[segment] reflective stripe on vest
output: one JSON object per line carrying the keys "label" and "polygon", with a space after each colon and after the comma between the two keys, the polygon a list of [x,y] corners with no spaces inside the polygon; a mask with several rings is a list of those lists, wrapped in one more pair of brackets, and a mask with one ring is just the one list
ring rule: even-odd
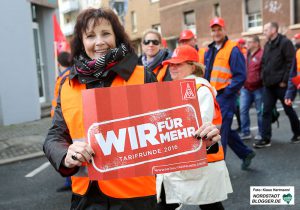
{"label": "reflective stripe on vest", "polygon": [[232,73],[231,73],[229,61],[232,50],[236,45],[236,43],[231,41],[232,40],[227,40],[223,47],[218,51],[213,64],[210,81],[211,84],[217,91],[224,88],[230,84],[231,83]]}
{"label": "reflective stripe on vest", "polygon": [[159,66],[154,69],[153,72],[156,76],[158,82],[159,81],[163,81],[163,79],[165,76],[167,69],[168,65],[163,65],[165,66]]}
{"label": "reflective stripe on vest", "polygon": [[[222,123],[222,119],[221,110],[216,99],[214,92],[212,88],[204,84],[200,83],[199,82],[196,86],[197,90],[202,86],[203,86],[207,87],[210,91],[213,97],[214,101],[214,117],[212,123],[218,127],[220,129]],[[219,151],[216,153],[211,154],[207,154],[207,161],[210,162],[215,162],[219,161],[224,160],[224,153],[222,145],[220,142],[218,142],[219,146]]]}
{"label": "reflective stripe on vest", "polygon": [[297,67],[297,76],[299,76],[300,74],[300,49],[298,49],[296,53],[296,57]]}
{"label": "reflective stripe on vest", "polygon": [[[86,84],[80,84],[77,79],[69,80],[68,77],[63,84],[61,90],[61,109],[72,139],[74,141],[82,141],[85,135],[84,130],[83,117],[82,96],[81,91],[86,89]],[[122,179],[118,179],[103,181],[98,181],[99,187],[103,193],[111,197],[118,198],[131,198],[155,195],[156,191],[155,186],[155,176],[145,176],[143,177],[137,177]],[[89,187],[90,179],[86,175],[86,166],[83,166],[72,178],[72,190],[74,194],[84,195]],[[119,76],[114,79],[111,86],[133,85],[138,84],[144,84],[145,77],[144,68],[145,67],[137,66],[128,81],[126,81]]]}

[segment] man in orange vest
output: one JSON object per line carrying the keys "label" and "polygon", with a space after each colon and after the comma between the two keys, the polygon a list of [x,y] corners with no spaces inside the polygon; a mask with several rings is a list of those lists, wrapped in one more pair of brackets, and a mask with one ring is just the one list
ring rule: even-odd
{"label": "man in orange vest", "polygon": [[[288,83],[288,87],[285,94],[285,101],[284,101],[287,106],[292,106],[292,104],[296,96],[297,92],[300,88],[300,82],[299,84],[295,84],[292,82],[292,78],[296,77],[300,77],[300,33],[294,35],[295,44],[296,50],[296,55],[292,65],[292,67],[290,71],[289,79]],[[295,143],[300,143],[300,139],[299,138],[295,138],[290,142]]]}
{"label": "man in orange vest", "polygon": [[247,147],[241,140],[237,132],[232,130],[231,131],[231,126],[233,118],[237,94],[243,85],[246,78],[245,60],[242,54],[236,45],[236,43],[227,38],[225,28],[225,21],[221,18],[217,17],[210,20],[211,34],[213,41],[209,46],[208,50],[205,54],[205,62],[206,70],[204,76],[218,92],[217,100],[221,108],[223,122],[221,128],[221,139],[225,155],[227,143],[231,148],[242,161],[241,168],[244,170],[248,168],[252,159],[255,155],[254,151]]}
{"label": "man in orange vest", "polygon": [[[65,51],[62,51],[57,57],[58,66],[59,70],[59,74],[57,78],[56,79],[54,92],[54,96],[52,101],[51,114],[52,119],[54,115],[54,111],[57,105],[57,99],[58,97],[60,84],[63,79],[70,74],[70,71],[72,63],[70,59],[70,53]],[[57,192],[70,191],[71,189],[71,179],[70,177],[66,177],[64,185],[56,190]]]}
{"label": "man in orange vest", "polygon": [[183,30],[180,34],[179,41],[179,45],[189,45],[193,47],[198,51],[199,59],[199,63],[204,64],[204,54],[207,49],[208,48],[202,48],[198,49],[196,36],[194,34],[191,30]]}

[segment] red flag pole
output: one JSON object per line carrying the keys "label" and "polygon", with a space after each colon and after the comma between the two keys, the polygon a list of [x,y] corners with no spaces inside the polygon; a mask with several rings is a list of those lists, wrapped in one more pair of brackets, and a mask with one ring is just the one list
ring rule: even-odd
{"label": "red flag pole", "polygon": [[59,74],[58,67],[57,57],[61,52],[65,51],[69,52],[70,50],[70,46],[66,39],[66,38],[62,32],[60,26],[58,22],[55,14],[54,13],[52,18],[53,18],[54,36],[54,48],[55,66],[55,71],[56,79]]}

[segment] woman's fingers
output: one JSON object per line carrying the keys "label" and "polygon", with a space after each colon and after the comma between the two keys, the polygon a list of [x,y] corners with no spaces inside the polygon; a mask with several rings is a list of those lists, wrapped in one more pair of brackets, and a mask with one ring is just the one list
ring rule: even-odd
{"label": "woman's fingers", "polygon": [[197,138],[200,138],[204,140],[209,139],[215,140],[213,139],[219,139],[214,137],[219,134],[219,129],[213,124],[209,122],[204,123],[195,133],[195,137]]}
{"label": "woman's fingers", "polygon": [[69,168],[72,168],[76,166],[81,166],[83,162],[92,162],[92,157],[95,155],[94,152],[91,147],[87,143],[83,142],[75,142],[69,146],[66,157],[64,161],[65,166]]}

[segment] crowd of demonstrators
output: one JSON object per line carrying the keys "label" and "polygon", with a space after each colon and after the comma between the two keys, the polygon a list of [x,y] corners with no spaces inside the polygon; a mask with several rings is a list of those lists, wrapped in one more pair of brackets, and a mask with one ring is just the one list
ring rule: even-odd
{"label": "crowd of demonstrators", "polygon": [[[71,209],[83,209],[136,210],[145,209],[172,210],[178,208],[183,204],[198,205],[200,209],[224,209],[222,203],[233,190],[225,162],[227,144],[242,161],[241,168],[246,171],[256,154],[252,149],[246,146],[242,140],[252,138],[250,131],[249,109],[254,101],[257,114],[258,131],[253,146],[257,148],[271,146],[271,112],[279,98],[290,121],[293,134],[292,143],[300,143],[300,123],[297,115],[292,106],[298,88],[293,83],[291,79],[300,74],[300,49],[296,54],[292,42],[278,32],[278,24],[273,22],[264,25],[264,31],[267,41],[263,51],[258,36],[247,37],[248,50],[245,54],[245,40],[233,41],[227,38],[224,19],[217,17],[210,21],[210,31],[213,42],[206,48],[198,49],[196,35],[190,30],[183,30],[180,34],[177,47],[172,55],[163,43],[162,35],[156,30],[150,28],[144,32],[141,43],[143,52],[139,59],[135,53],[129,38],[115,13],[109,9],[97,9],[91,8],[82,11],[77,18],[71,45],[72,52],[68,63],[60,62],[62,71],[57,80],[53,102],[52,123],[42,149],[53,166],[62,176],[71,177],[72,191]],[[96,155],[91,147],[84,139],[82,100],[81,91],[87,89],[149,83],[160,81],[180,80],[181,79],[195,79],[199,101],[202,124],[195,134],[195,138],[206,141],[208,166],[202,168],[152,176],[136,177],[103,181],[89,180],[87,173],[87,164],[91,163],[92,157]],[[231,129],[237,98],[240,91],[241,135]],[[300,35],[296,38],[296,46],[300,45]],[[219,111],[216,106],[221,106]]]}
{"label": "crowd of demonstrators", "polygon": [[[62,80],[70,74],[70,70],[72,65],[72,63],[69,52],[64,51],[60,53],[59,53],[57,57],[58,66],[59,74],[57,78],[56,77],[54,92],[54,97],[52,101],[51,113],[51,117],[55,116],[54,115],[54,111],[57,105],[57,99],[58,97],[60,84]],[[71,179],[70,177],[66,177],[65,180],[65,182],[63,186],[58,188],[57,191],[58,192],[69,191],[71,190]]]}
{"label": "crowd of demonstrators", "polygon": [[165,60],[171,57],[171,52],[168,48],[163,48],[162,43],[162,37],[160,33],[156,30],[154,29],[148,29],[143,33],[141,45],[142,45],[142,50],[143,52],[141,56],[139,57],[138,64],[144,66],[146,70],[147,70],[154,73],[155,74],[158,81],[169,81],[170,79],[170,75],[167,66],[163,66],[162,63]]}
{"label": "crowd of demonstrators", "polygon": [[[156,185],[155,176],[147,176],[108,180],[90,180],[87,173],[87,164],[91,164],[93,157],[97,156],[91,147],[85,140],[83,120],[83,112],[81,91],[87,89],[139,84],[158,81],[152,71],[150,71],[141,66],[137,66],[138,58],[134,51],[129,38],[115,13],[109,9],[99,9],[91,8],[82,11],[77,18],[74,30],[74,36],[71,45],[71,57],[74,64],[70,70],[70,74],[61,81],[55,110],[51,126],[46,137],[43,147],[46,156],[57,171],[63,176],[71,176],[72,182],[72,190],[71,209],[78,210],[84,209],[115,210],[151,210],[158,209],[162,210],[167,209],[167,205],[161,205],[157,204],[156,195]],[[195,137],[203,139],[211,139],[214,143],[221,139],[219,132],[215,125],[208,123],[201,126],[195,133]],[[208,197],[213,197],[216,195],[208,195]],[[219,186],[215,186],[217,190]]]}
{"label": "crowd of demonstrators", "polygon": [[272,136],[271,123],[272,110],[275,106],[278,99],[280,100],[283,106],[285,112],[289,119],[293,134],[291,141],[293,142],[300,141],[300,123],[297,115],[292,106],[286,105],[284,101],[288,83],[289,75],[295,55],[295,50],[293,45],[291,41],[284,36],[278,32],[278,24],[274,22],[271,22],[264,25],[264,34],[267,40],[267,41],[264,47],[264,51],[262,59],[262,78],[264,87],[263,96],[263,107],[262,130],[262,139],[255,142],[253,146],[257,148],[261,148],[271,146],[271,138]]}
{"label": "crowd of demonstrators", "polygon": [[[217,143],[214,144],[207,144],[207,152],[208,166],[201,168],[164,174],[158,174],[156,178],[157,180],[157,197],[162,199],[162,206],[165,202],[168,209],[174,210],[183,204],[192,205],[199,205],[199,208],[203,210],[210,210],[208,209],[220,210],[225,209],[220,201],[227,200],[227,194],[232,192],[231,184],[227,168],[224,159],[224,155],[222,147]],[[164,61],[163,64],[169,66],[170,73],[173,80],[190,79],[195,79],[196,81],[197,92],[202,121],[205,125],[221,123],[221,113],[216,113],[216,109],[212,109],[217,102],[215,97],[216,93],[215,89],[210,85],[208,81],[203,78],[204,66],[199,63],[199,57],[196,49],[188,45],[181,45],[176,48],[171,59]],[[207,133],[207,138],[211,140],[211,135]],[[217,115],[220,117],[213,117]]]}
{"label": "crowd of demonstrators", "polygon": [[235,131],[231,129],[235,107],[236,98],[239,91],[243,85],[246,78],[245,60],[241,52],[234,42],[227,38],[225,28],[225,21],[221,18],[215,18],[210,21],[211,34],[213,41],[209,46],[208,50],[205,54],[205,76],[204,76],[217,91],[217,100],[220,106],[222,114],[221,139],[225,154],[226,156],[226,150],[227,144],[242,161],[241,169],[247,169],[255,155],[254,151],[246,146],[240,138],[239,134]]}
{"label": "crowd of demonstrators", "polygon": [[250,124],[249,111],[252,104],[254,103],[257,115],[257,119],[258,131],[257,135],[255,136],[255,140],[261,140],[262,128],[262,104],[263,86],[261,76],[261,69],[262,57],[263,51],[260,45],[260,41],[259,36],[255,35],[247,38],[247,46],[248,50],[246,64],[246,80],[242,89],[241,88],[240,103],[241,125],[241,140],[251,139],[252,137],[250,130]]}

